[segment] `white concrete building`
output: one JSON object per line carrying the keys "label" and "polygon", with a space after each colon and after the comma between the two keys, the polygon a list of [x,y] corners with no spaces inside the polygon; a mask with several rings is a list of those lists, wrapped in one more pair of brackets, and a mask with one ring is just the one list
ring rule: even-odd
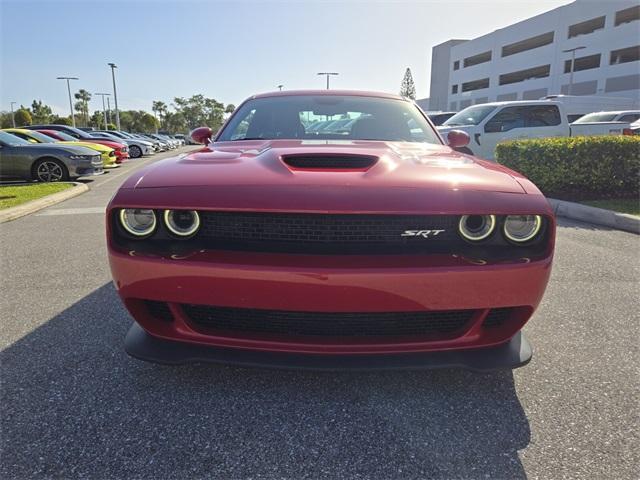
{"label": "white concrete building", "polygon": [[[495,101],[538,99],[547,95],[558,94],[616,96],[640,100],[640,6],[636,0],[577,0],[571,3],[472,40],[451,40],[433,47],[430,99],[430,110],[458,111],[473,104]],[[569,49],[576,49],[572,88],[569,87],[572,55]]]}

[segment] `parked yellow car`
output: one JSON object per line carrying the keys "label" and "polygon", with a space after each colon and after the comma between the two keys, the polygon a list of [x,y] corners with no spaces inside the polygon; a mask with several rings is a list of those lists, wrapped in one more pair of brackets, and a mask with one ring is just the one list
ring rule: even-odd
{"label": "parked yellow car", "polygon": [[113,168],[117,167],[116,162],[115,150],[102,144],[96,144],[77,141],[58,141],[48,136],[36,131],[17,128],[7,128],[2,130],[32,143],[58,143],[68,145],[75,145],[85,147],[100,152],[104,168]]}

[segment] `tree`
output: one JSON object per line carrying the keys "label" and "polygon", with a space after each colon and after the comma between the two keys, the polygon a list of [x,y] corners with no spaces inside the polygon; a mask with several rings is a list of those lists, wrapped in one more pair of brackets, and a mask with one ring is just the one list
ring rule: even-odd
{"label": "tree", "polygon": [[400,95],[415,100],[416,93],[415,86],[410,68],[407,68],[406,70],[401,84]]}
{"label": "tree", "polygon": [[61,125],[71,126],[73,124],[72,123],[69,117],[62,117],[55,115],[50,120],[52,124]]}
{"label": "tree", "polygon": [[236,108],[235,105],[231,104],[227,104],[225,108],[225,113],[230,114],[234,112]]}
{"label": "tree", "polygon": [[208,126],[215,131],[221,126],[225,110],[224,105],[214,99],[208,98],[201,94],[197,94],[189,98],[176,97],[173,104],[175,111],[183,116],[188,130],[201,126]]}
{"label": "tree", "polygon": [[101,110],[96,110],[93,114],[90,119],[91,123],[91,125],[96,127],[99,129],[104,129],[104,114]]}
{"label": "tree", "polygon": [[30,125],[33,123],[31,113],[25,108],[23,107],[15,111],[15,120],[16,126],[21,126]]}
{"label": "tree", "polygon": [[91,94],[84,89],[81,89],[73,96],[83,104],[82,110],[77,110],[84,113],[85,121],[85,126],[88,126],[89,122],[89,110],[88,103],[91,98]]}
{"label": "tree", "polygon": [[34,99],[31,106],[31,113],[33,122],[37,124],[49,124],[53,113],[51,108],[47,105],[43,104],[41,100],[36,100]]}
{"label": "tree", "polygon": [[0,113],[0,128],[9,128],[13,126],[12,117],[12,112],[3,111],[1,112]]}
{"label": "tree", "polygon": [[158,116],[160,121],[160,125],[164,124],[163,123],[163,120],[165,117],[168,111],[167,106],[164,102],[160,101],[153,101],[152,105],[152,109]]}

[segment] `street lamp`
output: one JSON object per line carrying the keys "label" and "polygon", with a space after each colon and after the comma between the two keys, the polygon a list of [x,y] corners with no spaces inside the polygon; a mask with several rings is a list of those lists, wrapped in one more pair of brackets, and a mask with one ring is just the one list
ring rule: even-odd
{"label": "street lamp", "polygon": [[326,88],[328,91],[329,87],[329,80],[330,76],[336,76],[340,74],[336,72],[318,72],[317,75],[322,75],[326,76]]}
{"label": "street lamp", "polygon": [[104,127],[106,131],[107,129],[107,115],[105,105],[105,96],[110,96],[110,94],[108,93],[97,93],[97,92],[93,95],[98,95],[102,97],[103,111],[104,123]]}
{"label": "street lamp", "polygon": [[110,97],[107,97],[107,117],[108,121],[107,125],[105,129],[108,130],[109,130],[108,126],[111,122],[111,112],[110,101]]}
{"label": "street lamp", "polygon": [[11,114],[12,120],[12,124],[13,128],[17,128],[16,127],[14,112],[13,105],[17,103],[18,102],[10,102]]}
{"label": "street lamp", "polygon": [[563,50],[563,53],[568,53],[570,52],[572,54],[570,70],[570,74],[568,90],[568,95],[572,94],[575,60],[575,52],[578,50],[584,49],[587,47],[583,46],[579,46],[569,49]]}
{"label": "street lamp", "polygon": [[117,97],[116,87],[115,74],[115,69],[118,67],[113,63],[108,63],[111,69],[112,75],[113,86],[113,90],[115,106],[116,122],[117,130],[120,130],[120,122],[118,106]]}
{"label": "street lamp", "polygon": [[72,122],[73,127],[76,127],[75,116],[74,114],[72,100],[70,88],[70,80],[79,80],[79,78],[77,77],[57,77],[57,79],[62,80],[66,80],[67,85],[68,89],[68,94],[70,110]]}

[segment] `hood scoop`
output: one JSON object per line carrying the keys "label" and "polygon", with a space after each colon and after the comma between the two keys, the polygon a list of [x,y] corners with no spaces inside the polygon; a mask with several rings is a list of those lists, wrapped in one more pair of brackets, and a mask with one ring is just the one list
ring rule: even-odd
{"label": "hood scoop", "polygon": [[281,157],[283,162],[292,169],[299,170],[366,170],[373,166],[378,160],[378,157],[365,155],[347,154],[297,154],[293,155],[284,155]]}

